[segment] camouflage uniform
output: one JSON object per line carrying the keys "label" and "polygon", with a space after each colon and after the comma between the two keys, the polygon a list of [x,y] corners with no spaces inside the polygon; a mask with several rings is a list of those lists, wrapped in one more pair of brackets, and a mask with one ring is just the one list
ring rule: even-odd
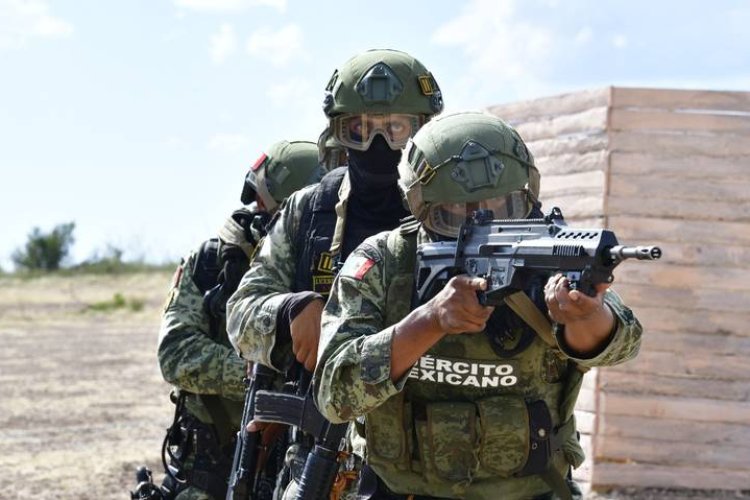
{"label": "camouflage uniform", "polygon": [[239,357],[232,347],[227,336],[224,307],[229,294],[233,292],[254,253],[256,244],[264,235],[268,214],[258,209],[257,198],[267,211],[275,211],[279,204],[296,189],[319,181],[326,169],[317,163],[318,149],[314,143],[303,141],[279,141],[266,150],[247,173],[241,199],[252,208],[235,211],[220,229],[218,239],[210,240],[184,259],[176,273],[163,316],[159,339],[158,358],[164,379],[175,386],[174,394],[185,404],[185,411],[180,413],[180,428],[184,428],[180,444],[172,443],[184,455],[178,457],[183,467],[180,471],[190,485],[176,496],[179,500],[223,498],[234,449],[233,439],[241,424],[246,388],[244,381],[248,363]]}
{"label": "camouflage uniform", "polygon": [[[500,353],[489,341],[499,333],[490,320],[482,333],[447,335],[433,345],[395,384],[391,378],[391,350],[396,324],[410,313],[417,245],[434,239],[424,225],[414,221],[398,229],[370,237],[351,254],[337,276],[323,314],[318,363],[314,379],[318,409],[332,422],[356,421],[359,435],[356,445],[385,487],[403,498],[410,494],[444,498],[551,498],[550,490],[563,491],[569,467],[578,467],[585,457],[577,438],[573,409],[586,368],[621,363],[637,355],[642,331],[640,324],[614,291],[608,290],[603,299],[615,318],[615,327],[603,349],[582,360],[566,346],[561,330],[554,327],[549,344],[532,332],[527,347]],[[517,133],[496,118],[471,114],[466,118],[445,116],[428,123],[413,139],[420,151],[408,144],[399,168],[411,210],[429,221],[428,210],[440,210],[439,202],[452,203],[499,199],[522,192],[531,208],[538,192],[538,174]],[[541,472],[527,472],[533,456],[538,460],[537,439],[549,439],[551,454],[543,456]],[[534,427],[545,411],[551,421],[551,437]],[[523,333],[519,328],[509,340],[520,346]],[[463,191],[456,184],[471,182],[482,184]],[[425,173],[425,178],[403,180],[414,171]],[[553,475],[562,489],[551,486]],[[510,312],[498,306],[493,314]],[[463,158],[461,147],[470,153]],[[414,186],[422,192],[407,191]]]}
{"label": "camouflage uniform", "polygon": [[[371,50],[353,57],[333,73],[326,87],[323,108],[329,120],[329,128],[319,139],[320,150],[338,148],[338,155],[330,155],[330,161],[340,164],[342,151],[347,153],[348,171],[339,187],[335,211],[335,229],[328,235],[330,209],[326,208],[325,222],[305,216],[315,212],[310,202],[329,197],[311,189],[301,190],[290,197],[279,212],[251,267],[228,304],[228,329],[231,341],[244,358],[283,370],[294,360],[290,339],[278,339],[277,335],[285,335],[293,318],[292,308],[310,299],[310,291],[326,296],[333,280],[333,264],[346,255],[368,236],[397,226],[400,218],[407,215],[397,185],[396,166],[408,138],[443,107],[442,93],[431,73],[411,55],[395,50]],[[281,326],[278,317],[286,320]]]}
{"label": "camouflage uniform", "polygon": [[[214,395],[218,397],[215,404],[220,404],[228,418],[229,429],[216,430],[225,437],[233,435],[240,426],[245,392],[244,378],[246,371],[246,362],[239,357],[229,343],[224,322],[220,322],[212,333],[210,326],[211,319],[205,310],[203,294],[192,279],[197,253],[197,249],[187,256],[177,270],[164,312],[159,338],[158,359],[165,380],[175,386],[177,394],[184,391],[185,405],[188,413],[204,424],[215,425],[212,414],[205,401],[205,395]],[[179,500],[213,499],[199,488],[189,487],[177,495]],[[232,443],[225,442],[227,456],[231,456]],[[192,460],[188,459],[185,464],[186,469],[191,470]],[[190,457],[194,456],[196,449],[191,449]],[[218,461],[212,464],[219,467]]]}

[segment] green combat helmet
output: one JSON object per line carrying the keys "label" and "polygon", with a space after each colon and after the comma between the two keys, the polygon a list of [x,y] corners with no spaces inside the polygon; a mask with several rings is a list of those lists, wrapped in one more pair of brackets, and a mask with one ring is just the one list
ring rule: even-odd
{"label": "green combat helmet", "polygon": [[329,120],[329,126],[337,143],[341,146],[363,151],[368,149],[375,135],[381,134],[393,150],[401,149],[415,132],[432,116],[443,110],[442,94],[435,79],[423,64],[408,54],[394,50],[377,49],[364,52],[350,59],[333,73],[326,87],[323,109]]}
{"label": "green combat helmet", "polygon": [[399,165],[400,185],[405,194],[411,212],[418,220],[422,220],[427,228],[441,235],[456,239],[460,227],[472,212],[479,209],[491,209],[496,219],[515,219],[527,217],[538,198],[540,177],[532,156],[518,133],[498,117],[478,112],[463,112],[438,117],[424,126],[407,145]]}
{"label": "green combat helmet", "polygon": [[326,172],[326,168],[318,163],[318,148],[316,144],[308,141],[281,141],[274,144],[262,154],[247,173],[241,199],[244,204],[252,203],[258,196],[266,212],[273,213],[284,199],[297,190],[308,185],[318,182]]}
{"label": "green combat helmet", "polygon": [[329,170],[329,171],[340,166],[345,166],[347,163],[347,157],[346,150],[339,145],[331,133],[329,127],[326,127],[319,137],[317,145],[318,147],[318,162]]}

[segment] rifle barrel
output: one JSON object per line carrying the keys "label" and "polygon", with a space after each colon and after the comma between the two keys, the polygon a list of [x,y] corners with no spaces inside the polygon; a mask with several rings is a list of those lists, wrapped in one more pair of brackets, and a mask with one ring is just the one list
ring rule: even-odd
{"label": "rifle barrel", "polygon": [[647,260],[656,260],[662,257],[662,252],[659,246],[631,246],[617,245],[611,248],[610,248],[608,252],[611,259],[617,262],[628,259]]}

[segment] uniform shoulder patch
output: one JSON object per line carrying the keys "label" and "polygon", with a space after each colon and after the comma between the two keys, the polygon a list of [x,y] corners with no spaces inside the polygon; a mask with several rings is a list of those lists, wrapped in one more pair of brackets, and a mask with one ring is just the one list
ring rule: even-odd
{"label": "uniform shoulder patch", "polygon": [[373,266],[376,262],[375,260],[366,256],[354,254],[349,256],[346,260],[341,270],[341,275],[356,279],[361,281]]}

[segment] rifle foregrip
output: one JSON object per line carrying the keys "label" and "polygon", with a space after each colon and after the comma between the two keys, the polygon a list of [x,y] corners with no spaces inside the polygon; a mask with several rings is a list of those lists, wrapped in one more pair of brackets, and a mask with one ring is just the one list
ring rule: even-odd
{"label": "rifle foregrip", "polygon": [[337,451],[327,449],[318,445],[316,445],[306,460],[304,471],[300,479],[296,500],[316,500],[329,498],[330,492],[335,480],[338,470]]}

